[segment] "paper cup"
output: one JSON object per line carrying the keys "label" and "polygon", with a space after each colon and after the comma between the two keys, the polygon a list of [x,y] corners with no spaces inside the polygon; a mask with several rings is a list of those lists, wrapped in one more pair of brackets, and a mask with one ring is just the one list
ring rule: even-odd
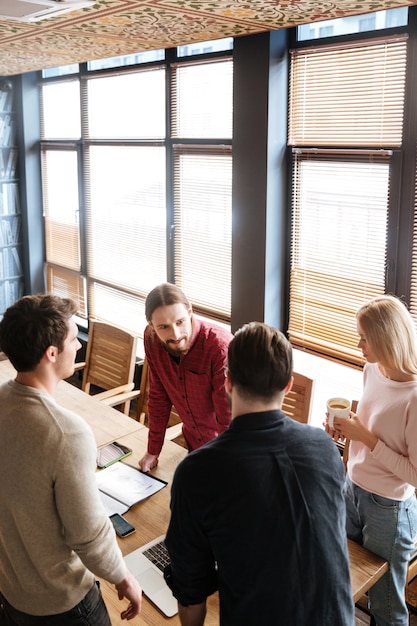
{"label": "paper cup", "polygon": [[328,421],[330,428],[334,429],[334,417],[346,419],[348,418],[350,413],[351,407],[351,401],[345,398],[337,397],[333,397],[335,398],[330,398],[327,402]]}

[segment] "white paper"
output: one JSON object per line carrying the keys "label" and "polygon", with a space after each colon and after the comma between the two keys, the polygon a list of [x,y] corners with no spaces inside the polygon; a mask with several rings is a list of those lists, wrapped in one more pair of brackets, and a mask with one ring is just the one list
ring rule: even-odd
{"label": "white paper", "polygon": [[129,507],[115,499],[100,491],[99,494],[103,505],[106,511],[108,516],[118,513],[121,515],[127,511]]}
{"label": "white paper", "polygon": [[119,461],[96,473],[96,478],[98,487],[101,492],[125,505],[129,508],[134,504],[150,496],[163,488],[167,484],[151,476],[142,472],[127,464]]}

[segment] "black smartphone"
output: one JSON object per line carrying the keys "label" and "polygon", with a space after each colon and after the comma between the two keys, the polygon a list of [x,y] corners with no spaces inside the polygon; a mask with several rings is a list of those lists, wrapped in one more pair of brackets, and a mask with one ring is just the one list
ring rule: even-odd
{"label": "black smartphone", "polygon": [[123,518],[120,514],[117,513],[110,516],[110,520],[111,520],[116,532],[119,537],[125,537],[131,534],[136,530],[128,521]]}

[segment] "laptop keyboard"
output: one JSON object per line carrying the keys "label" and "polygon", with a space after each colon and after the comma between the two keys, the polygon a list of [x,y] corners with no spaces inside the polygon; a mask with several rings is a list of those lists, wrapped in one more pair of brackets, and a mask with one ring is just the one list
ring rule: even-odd
{"label": "laptop keyboard", "polygon": [[157,567],[163,572],[165,567],[170,563],[168,552],[164,541],[161,541],[143,552],[144,556],[145,556]]}

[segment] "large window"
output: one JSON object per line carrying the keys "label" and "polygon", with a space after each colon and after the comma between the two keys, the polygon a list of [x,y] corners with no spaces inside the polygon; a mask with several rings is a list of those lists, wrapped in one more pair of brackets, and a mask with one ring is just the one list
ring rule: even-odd
{"label": "large window", "polygon": [[383,30],[383,29],[406,25],[408,20],[408,6],[393,9],[383,10],[368,14],[362,15],[355,15],[302,25],[297,28],[297,38],[299,41],[350,34],[368,31]]}
{"label": "large window", "polygon": [[81,318],[101,319],[142,333],[144,325],[144,303],[147,293],[157,284],[168,280],[182,287],[198,313],[226,321],[231,319],[231,216],[232,58],[216,54],[208,58],[156,60],[138,67],[110,61],[81,67],[77,76],[61,74],[43,81],[41,93],[42,125],[42,161],[48,290],[76,298]]}
{"label": "large window", "polygon": [[403,296],[397,274],[400,274],[398,235],[402,214],[410,209],[401,202],[401,165],[404,159],[403,146],[407,50],[407,37],[400,35],[395,37],[297,49],[292,52],[289,118],[289,142],[293,152],[292,220],[290,287],[289,335],[294,345],[354,364],[362,364],[362,357],[356,346],[355,312],[361,304],[375,295],[390,292]]}

